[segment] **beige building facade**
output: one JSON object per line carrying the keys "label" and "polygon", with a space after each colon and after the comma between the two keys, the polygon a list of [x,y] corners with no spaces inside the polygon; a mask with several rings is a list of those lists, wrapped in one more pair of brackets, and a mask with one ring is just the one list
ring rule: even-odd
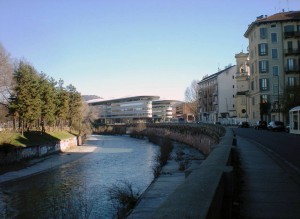
{"label": "beige building facade", "polygon": [[292,86],[299,83],[300,67],[300,10],[293,12],[283,12],[268,16],[261,16],[249,25],[244,35],[249,40],[249,44],[248,48],[249,52],[249,90],[248,94],[249,102],[249,121],[253,123],[259,120],[263,120],[268,122],[274,120],[286,122],[287,116],[283,111],[281,102],[282,95],[286,86]]}
{"label": "beige building facade", "polygon": [[236,102],[236,112],[238,120],[239,121],[248,121],[249,115],[250,104],[249,101],[249,55],[250,54],[241,52],[241,53],[235,55],[237,68],[236,77],[235,76],[237,87],[237,91],[235,100]]}

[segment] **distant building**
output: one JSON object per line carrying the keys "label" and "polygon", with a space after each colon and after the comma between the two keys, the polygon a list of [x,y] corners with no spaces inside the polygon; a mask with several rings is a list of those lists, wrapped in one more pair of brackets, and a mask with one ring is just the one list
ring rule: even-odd
{"label": "distant building", "polygon": [[88,104],[95,107],[98,113],[98,121],[105,124],[126,123],[148,122],[152,121],[152,102],[159,99],[159,96],[134,96],[132,97],[120,98],[116,99],[104,100],[103,99],[97,100],[92,100],[88,101]]}
{"label": "distant building", "polygon": [[152,114],[153,122],[169,122],[172,120],[173,116],[173,109],[174,105],[175,105],[181,101],[171,100],[154,100],[156,101],[152,101]]}
{"label": "distant building", "polygon": [[292,11],[279,13],[269,16],[260,16],[253,22],[249,25],[244,35],[249,41],[249,63],[250,71],[249,82],[250,86],[249,93],[250,102],[249,113],[249,118],[251,122],[262,120],[268,121],[275,120],[284,121],[287,115],[284,114],[280,100],[286,86],[292,86],[299,84],[300,66],[300,11]]}
{"label": "distant building", "polygon": [[159,100],[159,96],[134,96],[130,97],[105,100],[103,99],[91,100],[87,103],[97,109],[98,117],[98,122],[104,124],[126,123],[165,122],[171,122],[172,118],[173,105],[181,101],[171,100]]}
{"label": "distant building", "polygon": [[215,122],[229,123],[234,123],[236,116],[235,95],[236,97],[236,82],[235,78],[236,72],[236,66],[229,66],[227,68],[209,76],[204,77],[199,83],[199,120],[202,122],[217,123]]}
{"label": "distant building", "polygon": [[[191,107],[189,103],[179,102],[173,107],[173,118],[176,119],[181,119],[181,121],[190,122],[195,122],[195,117],[196,117],[193,112],[192,113]],[[175,119],[174,121],[176,121]]]}

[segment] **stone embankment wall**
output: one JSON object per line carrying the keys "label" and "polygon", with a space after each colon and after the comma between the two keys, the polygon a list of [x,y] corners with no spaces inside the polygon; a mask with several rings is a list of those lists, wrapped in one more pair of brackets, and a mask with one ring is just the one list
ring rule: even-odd
{"label": "stone embankment wall", "polygon": [[186,144],[199,150],[205,155],[209,155],[213,149],[215,145],[219,142],[220,137],[224,135],[225,131],[224,127],[208,124],[203,124],[199,125],[195,124],[154,124],[152,125],[147,125],[147,128],[143,132],[147,135],[157,135],[161,137],[165,137]]}
{"label": "stone embankment wall", "polygon": [[72,147],[78,145],[78,140],[77,136],[72,138],[66,139],[59,141],[55,142],[51,142],[47,144],[27,147],[20,147],[16,148],[8,147],[4,150],[0,152],[0,165],[7,164],[9,164],[21,161],[25,159],[40,157],[46,156],[54,153],[63,152]]}
{"label": "stone embankment wall", "polygon": [[193,169],[186,179],[159,207],[153,214],[151,218],[164,219],[184,218],[211,219],[219,218],[228,219],[233,218],[232,208],[235,180],[234,161],[234,137],[231,129],[227,129],[225,135],[221,138],[219,143],[216,145],[207,158],[200,166]]}
{"label": "stone embankment wall", "polygon": [[[182,218],[213,219],[218,218],[229,219],[234,218],[233,213],[233,208],[234,192],[236,184],[236,179],[235,164],[237,159],[235,145],[236,142],[231,129],[216,125],[206,124],[153,124],[146,127],[139,127],[141,135],[157,135],[161,137],[166,137],[184,143],[200,150],[204,154],[208,157],[198,166],[194,166],[188,170],[185,181],[180,185],[176,189],[152,214],[149,218],[166,219]],[[135,131],[139,134],[139,129]]]}

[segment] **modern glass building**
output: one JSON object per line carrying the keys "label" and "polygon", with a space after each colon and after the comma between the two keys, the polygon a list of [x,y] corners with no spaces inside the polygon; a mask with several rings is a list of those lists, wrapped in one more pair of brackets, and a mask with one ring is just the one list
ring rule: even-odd
{"label": "modern glass building", "polygon": [[152,121],[152,102],[159,99],[159,96],[132,96],[134,97],[129,97],[114,99],[107,100],[101,99],[88,101],[88,104],[96,108],[96,112],[98,113],[99,122],[107,124],[124,123],[128,123],[147,122]]}
{"label": "modern glass building", "polygon": [[106,124],[127,123],[125,124],[132,123],[157,122],[170,122],[173,117],[173,109],[174,105],[181,101],[171,100],[159,100],[159,96],[135,96],[131,97],[105,100],[103,99],[91,100],[87,103],[92,106],[96,109],[97,114],[99,123]]}
{"label": "modern glass building", "polygon": [[180,103],[180,101],[172,100],[156,100],[152,102],[152,114],[153,122],[169,122],[172,120],[173,116],[173,108],[175,104]]}

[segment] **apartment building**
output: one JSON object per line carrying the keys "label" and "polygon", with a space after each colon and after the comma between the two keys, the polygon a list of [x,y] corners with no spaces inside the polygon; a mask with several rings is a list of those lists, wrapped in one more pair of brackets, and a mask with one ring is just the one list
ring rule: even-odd
{"label": "apartment building", "polygon": [[249,41],[249,64],[250,70],[249,83],[250,87],[249,92],[250,103],[249,112],[249,120],[253,123],[258,120],[263,120],[267,121],[276,120],[285,121],[286,117],[282,109],[281,98],[286,86],[293,86],[299,83],[300,67],[300,11],[292,11],[279,13],[269,16],[263,15],[256,18],[256,20],[249,25],[244,35]]}
{"label": "apartment building", "polygon": [[182,121],[189,122],[195,122],[196,120],[196,116],[192,109],[193,107],[194,106],[190,103],[188,103],[180,102],[179,101],[174,105],[173,110],[173,117],[175,122],[177,118],[178,119],[182,119]]}
{"label": "apartment building", "polygon": [[220,122],[225,124],[228,123],[234,123],[236,116],[236,108],[235,104],[236,90],[237,89],[235,77],[236,75],[236,66],[230,66],[222,70],[209,76],[205,76],[199,83],[199,120],[202,122],[206,122],[213,123]]}

